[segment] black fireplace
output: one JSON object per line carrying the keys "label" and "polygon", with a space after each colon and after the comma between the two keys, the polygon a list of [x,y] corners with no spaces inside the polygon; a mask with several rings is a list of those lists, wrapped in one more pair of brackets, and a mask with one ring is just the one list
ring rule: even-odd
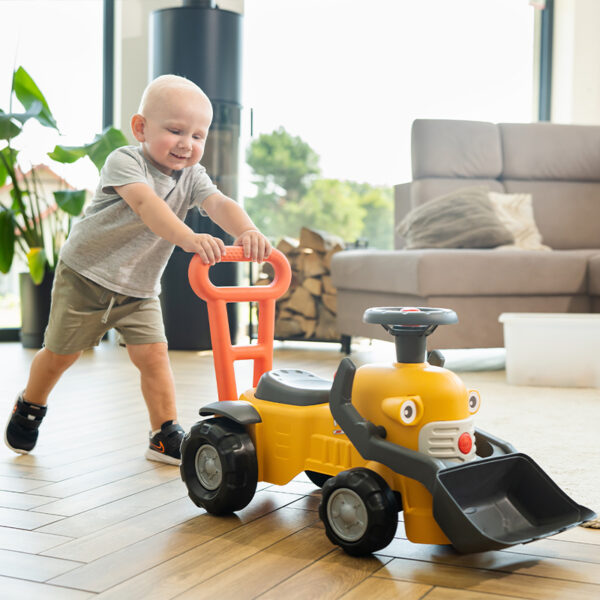
{"label": "black fireplace", "polygon": [[[239,150],[241,107],[241,51],[242,15],[217,8],[214,1],[188,0],[182,6],[157,10],[151,14],[151,78],[164,74],[174,74],[187,77],[201,87],[212,102],[214,115],[202,162],[213,181],[224,194],[237,200],[239,180]],[[161,301],[166,333],[170,349],[191,350],[211,349],[211,345],[206,304],[192,292],[187,279],[187,269],[192,256],[176,247],[163,275]],[[195,210],[188,215],[186,222],[196,233],[208,233],[223,239],[227,246],[234,240],[209,219]],[[211,281],[216,285],[236,285],[238,278],[238,265],[234,263],[222,263],[210,268]],[[228,311],[232,344],[236,342],[237,320],[237,306],[229,303]]]}

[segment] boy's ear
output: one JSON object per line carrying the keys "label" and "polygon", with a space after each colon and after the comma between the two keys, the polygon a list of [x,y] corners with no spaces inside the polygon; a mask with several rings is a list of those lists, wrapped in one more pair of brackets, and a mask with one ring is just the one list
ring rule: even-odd
{"label": "boy's ear", "polygon": [[140,114],[134,114],[131,120],[131,126],[132,132],[136,140],[140,142],[144,142],[145,140],[144,132],[145,124],[145,118]]}

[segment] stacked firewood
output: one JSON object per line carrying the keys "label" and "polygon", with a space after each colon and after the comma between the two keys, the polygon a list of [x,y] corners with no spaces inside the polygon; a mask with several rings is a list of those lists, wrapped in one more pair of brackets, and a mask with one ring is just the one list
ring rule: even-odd
{"label": "stacked firewood", "polygon": [[[344,242],[338,237],[324,232],[302,227],[299,240],[292,238],[282,238],[276,246],[287,257],[292,269],[292,279],[288,292],[277,301],[276,308],[275,337],[287,339],[293,338],[337,341],[341,338],[336,325],[337,301],[337,292],[331,281],[330,271],[331,261],[334,254],[344,249]],[[273,273],[271,265],[265,262],[258,284],[271,282]]]}

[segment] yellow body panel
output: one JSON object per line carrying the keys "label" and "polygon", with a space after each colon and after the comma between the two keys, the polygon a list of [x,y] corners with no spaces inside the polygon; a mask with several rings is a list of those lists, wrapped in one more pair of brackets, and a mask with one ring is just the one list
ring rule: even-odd
{"label": "yellow body panel", "polygon": [[[434,421],[444,421],[461,420],[470,417],[468,405],[468,392],[462,381],[453,372],[424,363],[406,364],[391,363],[389,364],[367,364],[357,370],[352,391],[352,403],[363,417],[374,423],[385,427],[388,441],[418,451],[418,437],[420,429],[424,424]],[[422,412],[418,421],[409,426],[392,417],[389,410],[385,410],[387,398],[395,400],[401,397],[418,397],[422,405]]]}
{"label": "yellow body panel", "polygon": [[334,475],[344,470],[365,464],[358,452],[334,421],[327,403],[304,407],[262,400],[254,397],[254,390],[248,390],[240,398],[252,403],[261,416],[262,421],[248,428],[257,452],[259,481],[265,481],[282,486],[306,469],[329,475]]}

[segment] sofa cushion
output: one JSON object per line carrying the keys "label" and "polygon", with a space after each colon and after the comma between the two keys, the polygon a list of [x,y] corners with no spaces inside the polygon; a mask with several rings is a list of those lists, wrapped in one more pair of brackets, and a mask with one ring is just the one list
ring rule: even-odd
{"label": "sofa cushion", "polygon": [[600,126],[576,125],[565,125],[546,123],[509,124],[503,123],[498,125],[501,135],[502,144],[503,178],[508,179],[570,181],[600,181]]}
{"label": "sofa cushion", "polygon": [[588,264],[588,290],[590,295],[596,296],[600,296],[600,252],[589,258]]}
{"label": "sofa cushion", "polygon": [[462,189],[432,200],[411,210],[398,225],[398,231],[405,239],[405,247],[409,249],[414,248],[492,248],[505,244],[513,244],[514,237],[499,219],[489,198],[485,187],[473,187]]}
{"label": "sofa cushion", "polygon": [[505,180],[504,184],[508,193],[525,192],[532,194],[535,221],[542,235],[543,243],[555,249],[589,249],[600,248],[600,182],[538,181]]}
{"label": "sofa cushion", "polygon": [[502,169],[502,155],[500,133],[497,125],[485,122],[429,119],[416,119],[412,126],[412,167],[413,179],[428,177],[455,177],[496,179],[500,176]]}
{"label": "sofa cushion", "polygon": [[442,249],[425,249],[421,250],[351,250],[337,253],[332,260],[332,283],[340,289],[364,290],[413,295],[425,297],[433,295],[453,296],[528,295],[566,295],[587,293],[587,263],[590,256],[596,255],[598,251],[562,251],[542,252],[522,250],[506,251],[502,250]]}
{"label": "sofa cushion", "polygon": [[[505,188],[499,181],[492,179],[462,178],[463,179],[441,178],[425,178],[410,183],[410,197],[411,207],[415,207],[433,199],[463,188],[477,186],[482,186],[491,191],[495,191],[500,193],[505,192]],[[404,215],[397,215],[398,218]]]}
{"label": "sofa cushion", "polygon": [[510,231],[514,238],[514,243],[511,247],[529,250],[541,250],[550,251],[551,247],[541,244],[542,237],[534,219],[531,194],[522,193],[508,194],[501,194],[489,191],[488,195],[494,210],[502,224]]}

